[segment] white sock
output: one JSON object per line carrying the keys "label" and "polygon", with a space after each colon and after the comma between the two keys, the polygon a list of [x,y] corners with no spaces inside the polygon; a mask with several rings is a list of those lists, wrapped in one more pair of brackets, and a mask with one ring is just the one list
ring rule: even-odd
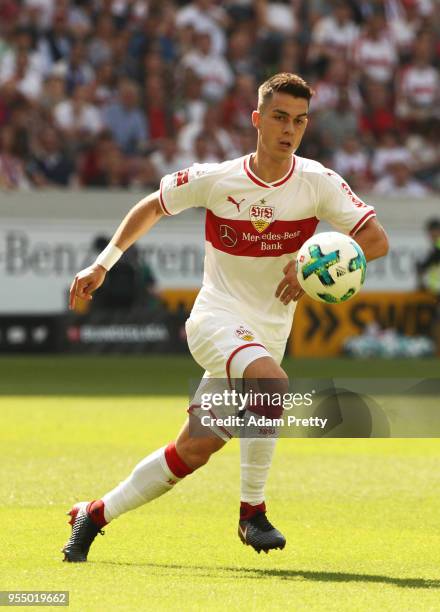
{"label": "white sock", "polygon": [[165,446],[155,451],[138,463],[128,478],[102,497],[104,504],[104,516],[106,521],[109,522],[127,511],[132,510],[162,495],[171,489],[181,478],[176,477],[171,471],[167,463],[165,456]]}
{"label": "white sock", "polygon": [[272,460],[274,449],[276,444],[277,438],[240,438],[241,468],[241,494],[240,501],[255,505],[261,504],[265,500],[264,490]]}

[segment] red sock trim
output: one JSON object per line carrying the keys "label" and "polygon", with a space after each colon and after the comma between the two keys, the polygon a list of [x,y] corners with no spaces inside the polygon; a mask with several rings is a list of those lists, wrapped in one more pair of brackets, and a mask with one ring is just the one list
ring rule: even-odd
{"label": "red sock trim", "polygon": [[103,527],[108,524],[104,516],[104,511],[105,505],[102,500],[94,500],[89,503],[86,510],[89,516],[94,523],[99,527]]}
{"label": "red sock trim", "polygon": [[165,458],[169,468],[172,473],[178,478],[183,478],[194,471],[188,467],[178,454],[176,448],[175,443],[171,441],[168,445],[165,450]]}
{"label": "red sock trim", "polygon": [[265,501],[257,505],[252,505],[246,502],[241,502],[240,507],[240,520],[248,520],[254,516],[258,513],[262,512],[266,512]]}

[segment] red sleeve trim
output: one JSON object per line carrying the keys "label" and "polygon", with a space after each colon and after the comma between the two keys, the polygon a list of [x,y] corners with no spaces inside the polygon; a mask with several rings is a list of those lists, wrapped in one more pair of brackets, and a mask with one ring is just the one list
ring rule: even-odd
{"label": "red sleeve trim", "polygon": [[350,232],[350,236],[354,236],[359,229],[365,224],[368,219],[374,216],[376,216],[376,212],[374,210],[370,210],[370,211],[366,213],[354,227]]}
{"label": "red sleeve trim", "polygon": [[267,350],[265,346],[259,343],[249,343],[242,346],[240,346],[233,351],[229,357],[226,364],[226,372],[228,380],[229,387],[232,389],[230,374],[230,368],[233,357],[239,352],[244,349],[250,347],[256,346],[261,347]]}
{"label": "red sleeve trim", "polygon": [[163,194],[162,182],[161,180],[160,186],[159,201],[162,209],[165,215],[166,214],[168,216],[172,216],[172,213],[169,212],[166,206],[164,201]]}

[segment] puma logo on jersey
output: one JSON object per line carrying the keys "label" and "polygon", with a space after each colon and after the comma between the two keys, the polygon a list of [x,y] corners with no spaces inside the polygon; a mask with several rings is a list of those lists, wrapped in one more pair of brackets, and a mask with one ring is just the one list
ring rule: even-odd
{"label": "puma logo on jersey", "polygon": [[237,208],[238,212],[240,212],[240,207],[241,203],[245,201],[245,198],[241,199],[238,203],[232,196],[227,196],[227,201],[233,203]]}

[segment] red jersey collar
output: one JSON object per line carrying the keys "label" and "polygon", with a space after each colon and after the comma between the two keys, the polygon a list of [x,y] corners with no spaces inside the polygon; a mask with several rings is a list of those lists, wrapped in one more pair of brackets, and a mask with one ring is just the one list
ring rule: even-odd
{"label": "red jersey collar", "polygon": [[280,179],[272,183],[268,183],[264,181],[255,175],[252,171],[250,167],[250,160],[252,154],[248,154],[244,159],[243,163],[245,172],[252,181],[261,187],[269,188],[281,186],[283,184],[291,177],[294,171],[296,160],[295,156],[292,154],[292,159],[291,166],[287,173]]}

